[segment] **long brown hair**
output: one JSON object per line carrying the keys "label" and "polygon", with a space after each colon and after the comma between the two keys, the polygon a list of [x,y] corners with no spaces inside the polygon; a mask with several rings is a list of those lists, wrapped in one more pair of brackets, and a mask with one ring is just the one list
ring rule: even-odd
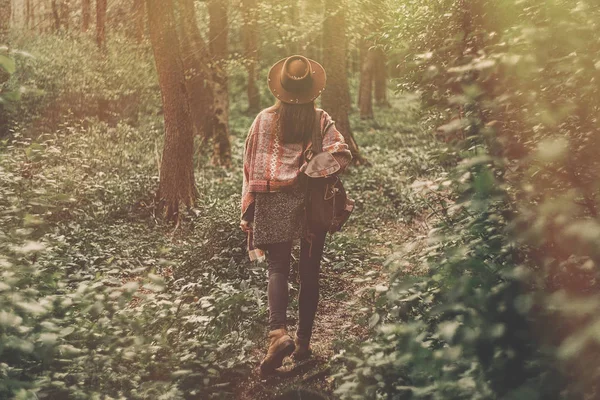
{"label": "long brown hair", "polygon": [[302,143],[311,135],[314,128],[315,120],[315,101],[304,104],[290,104],[282,102],[278,100],[274,106],[274,110],[278,116],[278,121],[283,143]]}

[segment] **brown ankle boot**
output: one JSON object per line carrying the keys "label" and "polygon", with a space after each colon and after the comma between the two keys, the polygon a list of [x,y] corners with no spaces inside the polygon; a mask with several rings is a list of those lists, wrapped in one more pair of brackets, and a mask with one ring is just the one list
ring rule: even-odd
{"label": "brown ankle boot", "polygon": [[267,374],[272,372],[281,366],[284,358],[292,354],[295,348],[294,342],[284,328],[275,330],[269,332],[269,336],[270,342],[267,354],[260,366],[260,370],[262,374]]}
{"label": "brown ankle boot", "polygon": [[296,338],[295,341],[295,350],[292,355],[292,358],[297,362],[302,361],[308,359],[312,355],[312,351],[309,344],[309,341]]}

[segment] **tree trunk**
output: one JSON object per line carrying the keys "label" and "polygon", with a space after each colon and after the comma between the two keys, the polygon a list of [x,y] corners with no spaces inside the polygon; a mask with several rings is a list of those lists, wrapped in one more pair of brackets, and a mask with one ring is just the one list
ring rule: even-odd
{"label": "tree trunk", "polygon": [[59,8],[56,0],[51,0],[51,9],[53,17],[54,23],[53,25],[54,31],[59,31],[61,27],[61,18]]}
{"label": "tree trunk", "polygon": [[228,124],[229,110],[228,85],[225,64],[228,54],[227,48],[228,42],[227,3],[221,0],[210,0],[208,3],[208,8],[210,20],[209,27],[209,34],[210,52],[212,56],[212,60],[214,89],[214,143],[213,164],[228,167],[231,165],[231,148],[229,136],[229,128]]}
{"label": "tree trunk", "polygon": [[36,7],[35,0],[30,0],[30,18],[29,16],[30,23],[30,27],[35,30],[37,26],[36,21]]}
{"label": "tree trunk", "polygon": [[82,8],[82,32],[86,32],[88,31],[91,19],[91,0],[82,0],[81,4]]}
{"label": "tree trunk", "polygon": [[204,41],[197,25],[194,0],[178,0],[179,13],[181,21],[178,25],[180,29],[180,43],[186,79],[186,88],[196,134],[200,135],[206,140],[212,139],[214,129],[214,111],[212,71],[209,67],[210,55],[208,47]]}
{"label": "tree trunk", "polygon": [[384,50],[380,48],[374,50],[375,54],[374,79],[375,101],[378,106],[383,107],[389,107],[390,105],[387,96],[387,57]]}
{"label": "tree trunk", "polygon": [[371,119],[374,117],[372,103],[373,83],[375,63],[375,53],[371,48],[371,44],[369,41],[362,39],[360,45],[360,60],[361,68],[360,73],[359,94],[358,101],[361,119]]}
{"label": "tree trunk", "polygon": [[61,5],[60,10],[61,16],[61,20],[64,27],[67,31],[69,30],[70,14],[69,0],[61,0]]}
{"label": "tree trunk", "polygon": [[107,0],[96,0],[96,40],[98,47],[102,50],[104,50],[106,45],[106,31],[105,33],[106,23]]}
{"label": "tree trunk", "polygon": [[[373,50],[374,54],[373,67],[374,91],[375,102],[377,106],[384,107],[390,107],[387,96],[387,57],[383,48],[378,47]],[[372,27],[371,32],[381,32],[381,27],[387,23],[390,13],[385,0],[370,0],[372,13],[371,25]]]}
{"label": "tree trunk", "polygon": [[24,14],[24,26],[26,30],[30,29],[30,25],[31,25],[30,21],[31,9],[31,0],[24,0],[24,6],[23,10]]}
{"label": "tree trunk", "polygon": [[[12,6],[12,0],[0,0],[0,44],[8,44],[8,39],[10,27],[11,17],[13,11]],[[0,103],[0,138],[2,138],[6,135],[9,128],[8,116],[4,104]],[[3,85],[10,78],[10,74],[3,69],[0,69],[0,85]]]}
{"label": "tree trunk", "polygon": [[145,9],[144,0],[134,0],[133,6],[133,10],[135,25],[135,36],[137,43],[142,43],[144,35],[145,19]]}
{"label": "tree trunk", "polygon": [[180,46],[176,30],[173,0],[147,0],[147,8],[149,20],[150,34],[162,97],[165,129],[165,139],[160,171],[159,188],[157,193],[158,207],[164,210],[167,219],[179,219],[179,205],[183,204],[188,207],[193,205],[196,196],[193,165],[193,129],[185,86],[185,80],[182,60],[179,52]]}
{"label": "tree trunk", "polygon": [[323,36],[324,40],[323,59],[323,65],[326,71],[328,79],[327,86],[322,96],[322,105],[336,123],[336,127],[343,135],[353,155],[353,162],[357,164],[363,164],[367,163],[360,153],[358,147],[351,130],[348,114],[351,104],[348,86],[347,73],[346,41],[345,24],[345,4],[339,0],[325,0],[325,17],[323,23]]}
{"label": "tree trunk", "polygon": [[259,36],[258,25],[257,0],[242,0],[242,8],[243,26],[242,31],[247,71],[248,73],[247,91],[248,101],[248,112],[252,114],[257,113],[260,109],[260,93],[257,85],[258,75],[258,34]]}
{"label": "tree trunk", "polygon": [[10,28],[10,24],[12,13],[12,0],[0,0],[0,42],[4,44],[6,43],[7,38]]}

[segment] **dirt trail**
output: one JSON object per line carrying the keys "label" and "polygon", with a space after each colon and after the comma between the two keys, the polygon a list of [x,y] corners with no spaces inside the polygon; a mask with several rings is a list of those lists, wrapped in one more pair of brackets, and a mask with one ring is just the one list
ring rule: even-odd
{"label": "dirt trail", "polygon": [[[291,399],[324,399],[333,398],[333,381],[330,360],[336,354],[338,341],[349,342],[359,342],[367,339],[369,335],[369,318],[372,314],[375,297],[380,295],[374,288],[388,285],[388,275],[382,262],[399,246],[407,239],[426,234],[420,225],[414,223],[409,226],[402,224],[389,223],[376,230],[365,232],[355,228],[342,233],[354,239],[360,236],[363,241],[368,234],[368,242],[373,243],[368,251],[376,261],[368,263],[359,270],[350,268],[344,273],[335,273],[330,269],[331,263],[324,259],[321,276],[321,295],[312,339],[313,357],[309,360],[296,364],[289,358],[285,360],[282,368],[273,376],[266,378],[260,376],[257,367],[236,386],[236,399],[244,400]],[[265,338],[254,350],[257,365],[265,354],[267,343]],[[294,318],[287,317],[290,322],[288,329],[293,335],[296,327]],[[295,305],[294,297],[297,293],[292,292],[288,314]],[[299,388],[305,392],[299,393]],[[394,242],[390,243],[392,237]]]}

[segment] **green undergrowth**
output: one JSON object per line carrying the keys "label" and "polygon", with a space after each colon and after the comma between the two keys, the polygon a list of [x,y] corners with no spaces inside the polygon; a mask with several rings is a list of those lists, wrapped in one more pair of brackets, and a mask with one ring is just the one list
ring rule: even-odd
{"label": "green undergrowth", "polygon": [[393,99],[392,109],[377,110],[374,120],[361,120],[355,115],[352,121],[363,153],[371,164],[370,167],[350,170],[345,181],[351,194],[356,198],[358,210],[362,213],[364,226],[375,230],[388,223],[409,223],[426,208],[429,201],[427,197],[410,186],[417,180],[437,179],[443,176],[450,167],[455,165],[460,156],[457,150],[450,146],[445,146],[434,138],[434,125],[437,118],[435,112],[422,110],[419,98],[416,94],[405,94]]}
{"label": "green undergrowth", "polygon": [[[0,143],[0,266],[2,275],[0,333],[3,339],[0,396],[68,398],[230,398],[234,381],[257,362],[250,353],[258,339],[264,336],[266,323],[266,268],[247,260],[244,237],[238,227],[243,142],[252,118],[236,112],[232,120],[234,170],[225,170],[207,165],[208,152],[199,148],[196,173],[199,196],[196,206],[187,212],[180,228],[165,224],[153,212],[153,197],[158,181],[157,167],[163,141],[159,117],[139,119],[135,125],[88,118],[85,123],[67,121],[54,131],[35,137],[29,125],[16,126],[11,135]],[[422,205],[411,194],[408,184],[423,173],[438,169],[436,159],[442,153],[431,145],[430,133],[416,124],[420,110],[416,97],[400,97],[394,109],[383,111],[376,121],[355,121],[357,138],[373,167],[352,169],[344,179],[358,205],[347,234],[335,235],[327,246],[325,268],[330,274],[365,275],[374,256],[368,251],[375,238],[360,231],[416,213]],[[407,147],[402,154],[388,150],[399,145]]]}
{"label": "green undergrowth", "polygon": [[[253,351],[266,333],[266,267],[247,261],[245,237],[238,227],[243,143],[253,117],[244,112],[240,72],[231,71],[231,122],[233,166],[230,170],[210,166],[211,148],[196,140],[196,182],[199,194],[195,207],[184,214],[181,226],[166,225],[153,210],[163,136],[157,84],[148,47],[133,45],[115,36],[104,56],[84,57],[96,51],[91,37],[41,36],[17,41],[23,52],[15,53],[16,70],[9,84],[21,92],[20,100],[6,109],[9,124],[0,142],[0,330],[1,341],[0,397],[86,399],[90,398],[173,399],[231,398],[236,382],[257,364]],[[343,180],[358,206],[344,233],[330,237],[324,257],[324,273],[340,279],[323,281],[323,299],[349,299],[345,282],[373,280],[372,266],[382,264],[385,258],[372,249],[383,244],[383,228],[412,221],[427,205],[428,199],[411,187],[415,181],[440,178],[457,157],[455,152],[433,140],[434,115],[421,110],[419,98],[413,94],[393,97],[393,108],[377,110],[376,120],[362,121],[354,113],[351,117],[356,137],[371,166],[350,169]],[[368,326],[370,314],[356,309],[355,322]],[[60,50],[64,57],[53,57]],[[129,90],[121,91],[125,81]]]}

